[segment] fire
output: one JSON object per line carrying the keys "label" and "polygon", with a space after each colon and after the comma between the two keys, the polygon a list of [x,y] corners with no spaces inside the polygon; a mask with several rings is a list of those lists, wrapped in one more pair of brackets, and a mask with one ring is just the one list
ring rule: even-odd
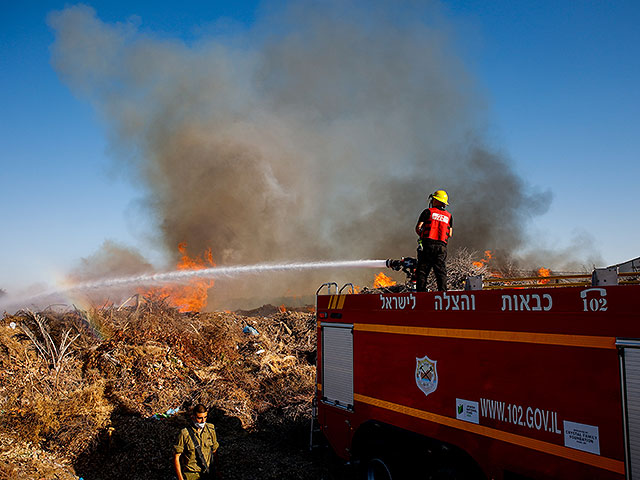
{"label": "fire", "polygon": [[478,261],[476,261],[472,262],[473,266],[477,267],[475,268],[480,268],[487,264],[493,257],[493,254],[491,250],[486,250],[484,253],[484,258]]}
{"label": "fire", "polygon": [[283,304],[279,306],[278,309],[280,313],[285,313],[287,310],[284,304]]}
{"label": "fire", "polygon": [[[551,274],[551,270],[543,267],[542,267],[537,271],[538,276],[543,277],[547,277]],[[549,282],[548,278],[547,280],[538,280],[537,284],[544,284],[549,283]]]}
{"label": "fire", "polygon": [[373,286],[373,288],[387,287],[391,286],[396,285],[396,282],[391,279],[391,278],[387,276],[382,272],[380,272],[375,278]]}
{"label": "fire", "polygon": [[[171,305],[177,307],[180,312],[193,312],[202,310],[207,305],[208,289],[214,285],[214,281],[209,279],[193,279],[186,285],[174,285],[152,289],[146,292],[140,292],[146,295],[156,295],[166,298]],[[202,257],[198,257],[190,258],[186,251],[187,245],[184,241],[178,245],[178,249],[182,256],[177,265],[177,270],[198,270],[208,268],[215,266],[210,248],[205,251]]]}

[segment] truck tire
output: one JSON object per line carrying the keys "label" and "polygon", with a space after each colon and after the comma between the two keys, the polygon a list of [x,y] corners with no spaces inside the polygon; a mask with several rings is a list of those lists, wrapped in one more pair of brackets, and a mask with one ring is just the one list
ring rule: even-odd
{"label": "truck tire", "polygon": [[357,468],[357,476],[358,480],[476,480],[487,479],[468,454],[454,446],[385,424],[374,422],[361,426],[354,438],[352,455]]}
{"label": "truck tire", "polygon": [[385,459],[377,456],[368,459],[365,465],[364,474],[364,479],[369,480],[394,480],[392,473],[391,467]]}

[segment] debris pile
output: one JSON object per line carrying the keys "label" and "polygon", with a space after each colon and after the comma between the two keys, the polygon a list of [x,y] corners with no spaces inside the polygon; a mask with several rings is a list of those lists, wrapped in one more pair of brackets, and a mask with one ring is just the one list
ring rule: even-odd
{"label": "debris pile", "polygon": [[119,478],[172,479],[172,443],[178,431],[185,424],[188,407],[200,402],[211,407],[209,420],[216,425],[221,442],[220,467],[225,479],[264,478],[334,478],[308,451],[309,418],[315,380],[315,356],[316,326],[313,313],[268,306],[250,312],[182,313],[168,304],[165,298],[148,296],[135,307],[104,307],[83,311],[76,309],[61,312],[50,309],[40,312],[23,311],[5,316],[0,323],[0,478],[114,479]]}

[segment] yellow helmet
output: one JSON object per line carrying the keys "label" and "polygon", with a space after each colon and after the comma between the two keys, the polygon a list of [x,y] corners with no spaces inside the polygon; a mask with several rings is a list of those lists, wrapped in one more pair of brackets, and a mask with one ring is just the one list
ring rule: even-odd
{"label": "yellow helmet", "polygon": [[446,205],[450,205],[448,203],[448,195],[446,191],[444,190],[437,190],[432,194],[428,197],[439,201]]}

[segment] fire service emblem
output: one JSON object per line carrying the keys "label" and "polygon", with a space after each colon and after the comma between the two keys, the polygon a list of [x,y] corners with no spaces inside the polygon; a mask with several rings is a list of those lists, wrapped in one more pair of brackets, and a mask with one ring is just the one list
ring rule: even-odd
{"label": "fire service emblem", "polygon": [[416,363],[415,378],[418,388],[427,396],[436,390],[438,382],[438,377],[436,367],[437,361],[432,360],[425,356],[421,358],[416,358]]}

